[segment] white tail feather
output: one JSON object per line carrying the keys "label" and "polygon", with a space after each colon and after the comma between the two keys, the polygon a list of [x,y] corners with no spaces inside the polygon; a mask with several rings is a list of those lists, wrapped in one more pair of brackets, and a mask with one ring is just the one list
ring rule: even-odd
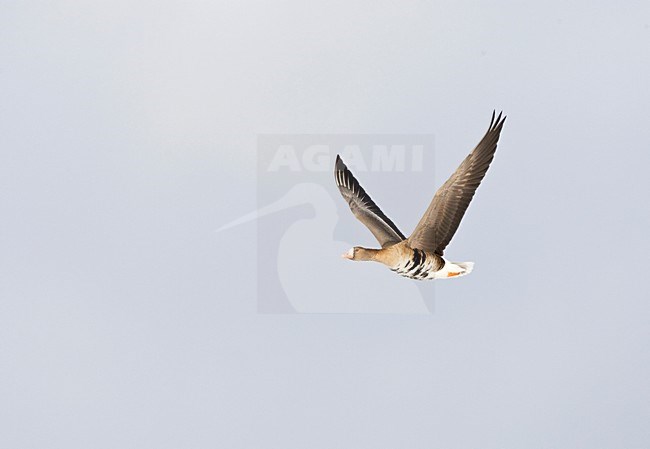
{"label": "white tail feather", "polygon": [[461,275],[466,275],[471,273],[473,270],[474,266],[474,262],[454,262],[454,264],[458,266],[464,270],[463,274]]}
{"label": "white tail feather", "polygon": [[447,279],[465,276],[473,271],[474,262],[447,262],[441,271],[437,272],[435,278],[440,279]]}

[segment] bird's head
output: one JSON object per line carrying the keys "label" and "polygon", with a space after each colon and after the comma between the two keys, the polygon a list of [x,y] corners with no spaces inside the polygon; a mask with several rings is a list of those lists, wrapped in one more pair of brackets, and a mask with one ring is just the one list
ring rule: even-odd
{"label": "bird's head", "polygon": [[352,247],[354,248],[350,248],[347,252],[343,253],[341,257],[344,258],[351,260],[354,260],[355,258],[356,247]]}
{"label": "bird's head", "polygon": [[342,257],[350,260],[359,261],[366,261],[373,260],[375,254],[378,250],[371,250],[366,248],[355,246],[342,255]]}

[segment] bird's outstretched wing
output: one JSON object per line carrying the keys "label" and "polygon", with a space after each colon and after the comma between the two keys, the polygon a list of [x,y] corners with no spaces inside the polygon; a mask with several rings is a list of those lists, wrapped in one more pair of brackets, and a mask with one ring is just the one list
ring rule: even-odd
{"label": "bird's outstretched wing", "polygon": [[334,172],[336,183],[343,197],[346,201],[355,217],[360,221],[371,231],[382,247],[390,246],[405,239],[405,237],[396,226],[379,208],[361,186],[343,162],[341,158],[337,155]]}
{"label": "bird's outstretched wing", "polygon": [[495,112],[493,112],[491,122],[488,130],[480,142],[470,154],[464,160],[453,174],[438,190],[428,208],[408,240],[411,247],[432,252],[442,256],[443,252],[455,233],[468,206],[487,171],[496,151],[498,139],[506,118],[501,112],[495,121]]}

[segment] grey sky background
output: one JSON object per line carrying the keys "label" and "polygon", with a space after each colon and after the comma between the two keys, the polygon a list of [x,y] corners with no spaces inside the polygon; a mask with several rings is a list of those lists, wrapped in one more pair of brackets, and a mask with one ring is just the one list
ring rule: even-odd
{"label": "grey sky background", "polygon": [[[478,448],[650,448],[650,308],[647,284],[649,211],[650,5],[646,2],[318,2],[57,2],[0,2],[0,447],[15,448]],[[256,233],[253,222],[224,237],[213,230],[255,208],[255,135],[261,133],[433,133],[436,137],[436,180],[441,183],[480,138],[495,107],[509,114],[496,158],[447,254],[478,263],[471,276],[437,285],[435,315],[256,315],[255,266]],[[434,188],[400,197],[372,191],[405,232],[411,231],[434,192]]]}

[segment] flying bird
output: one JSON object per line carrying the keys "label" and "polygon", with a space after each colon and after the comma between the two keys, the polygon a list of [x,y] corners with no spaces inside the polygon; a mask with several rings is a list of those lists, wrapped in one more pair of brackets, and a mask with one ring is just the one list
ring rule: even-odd
{"label": "flying bird", "polygon": [[455,233],[477,189],[485,175],[494,157],[499,137],[506,118],[501,112],[496,119],[494,110],[488,130],[479,143],[444,184],[440,187],[412,234],[407,239],[399,229],[381,210],[362,187],[337,154],[334,173],[337,186],[356,218],[366,226],[379,242],[381,249],[373,249],[356,246],[341,256],[354,261],[373,261],[382,263],[398,274],[416,280],[440,279],[458,277],[469,274],[473,270],[474,262],[450,262],[443,257],[444,251]]}

